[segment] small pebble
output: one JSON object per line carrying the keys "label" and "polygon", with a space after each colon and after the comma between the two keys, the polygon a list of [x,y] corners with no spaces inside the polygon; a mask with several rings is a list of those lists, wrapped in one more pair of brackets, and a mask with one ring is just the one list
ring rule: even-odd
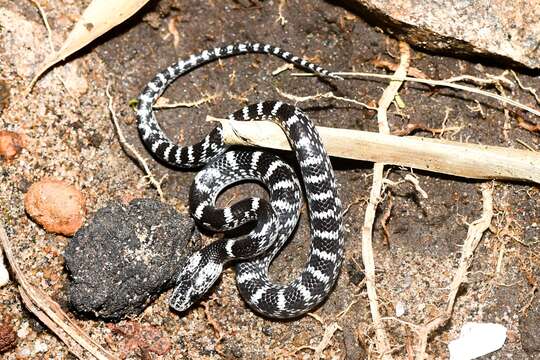
{"label": "small pebble", "polygon": [[396,317],[400,317],[404,315],[406,312],[406,306],[402,301],[398,301],[396,305],[395,306],[395,313]]}
{"label": "small pebble", "polygon": [[17,336],[20,338],[25,338],[29,333],[29,323],[25,321],[20,326],[17,332]]}
{"label": "small pebble", "polygon": [[45,179],[31,185],[26,194],[24,200],[24,205],[27,212],[34,221],[43,226],[46,231],[67,236],[73,235],[83,224],[85,211],[85,199],[81,192],[76,188],[65,181],[53,179]]}
{"label": "small pebble", "polygon": [[44,353],[48,351],[48,345],[45,343],[38,340],[38,341],[35,342],[34,347],[34,352],[37,353]]}
{"label": "small pebble", "polygon": [[22,135],[15,132],[2,130],[0,133],[0,159],[9,160],[13,159],[17,155],[21,152],[22,148],[24,148],[24,139]]}

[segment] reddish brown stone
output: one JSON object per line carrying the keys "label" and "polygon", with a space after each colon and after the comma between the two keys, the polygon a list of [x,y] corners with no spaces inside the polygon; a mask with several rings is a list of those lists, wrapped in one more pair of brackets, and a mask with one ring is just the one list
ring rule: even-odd
{"label": "reddish brown stone", "polygon": [[0,131],[0,157],[6,160],[10,160],[14,158],[21,151],[24,146],[24,141],[23,136],[15,132],[2,130],[4,131]]}
{"label": "reddish brown stone", "polygon": [[44,227],[47,231],[60,234],[67,236],[71,236],[82,226],[85,213],[85,199],[81,192],[76,188],[65,181],[53,179],[46,179],[33,184],[29,189],[24,198],[25,209],[32,219]]}

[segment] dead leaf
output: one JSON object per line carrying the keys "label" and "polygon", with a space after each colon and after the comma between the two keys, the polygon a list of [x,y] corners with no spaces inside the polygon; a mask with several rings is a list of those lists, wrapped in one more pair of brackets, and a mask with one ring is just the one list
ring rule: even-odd
{"label": "dead leaf", "polygon": [[114,1],[106,0],[93,0],[83,13],[79,20],[71,31],[61,48],[46,59],[40,69],[32,80],[28,88],[29,93],[39,77],[57,63],[65,59],[91,42],[114,27],[123,22],[134,14],[150,0],[118,0]]}

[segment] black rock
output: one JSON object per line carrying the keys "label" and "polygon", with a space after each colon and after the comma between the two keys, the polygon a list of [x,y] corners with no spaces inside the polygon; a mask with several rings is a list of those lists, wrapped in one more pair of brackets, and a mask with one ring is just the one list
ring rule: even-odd
{"label": "black rock", "polygon": [[136,199],[126,206],[114,202],[99,210],[89,224],[79,230],[71,240],[65,251],[65,265],[70,274],[68,296],[71,307],[78,313],[103,319],[116,321],[130,315],[138,314],[163,291],[171,286],[175,275],[186,259],[194,250],[190,241],[195,229],[193,220],[189,216],[178,213],[174,208],[154,200],[146,199]]}

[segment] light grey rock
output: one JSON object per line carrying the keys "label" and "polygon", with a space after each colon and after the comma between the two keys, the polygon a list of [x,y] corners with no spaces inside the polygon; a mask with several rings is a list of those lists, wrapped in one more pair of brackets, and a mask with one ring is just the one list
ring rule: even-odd
{"label": "light grey rock", "polygon": [[494,58],[498,61],[514,63],[534,69],[540,69],[540,2],[535,0],[360,0],[347,0],[346,2],[363,14],[368,21],[376,24],[398,38],[402,39],[413,45],[429,50],[461,55],[476,55]]}

